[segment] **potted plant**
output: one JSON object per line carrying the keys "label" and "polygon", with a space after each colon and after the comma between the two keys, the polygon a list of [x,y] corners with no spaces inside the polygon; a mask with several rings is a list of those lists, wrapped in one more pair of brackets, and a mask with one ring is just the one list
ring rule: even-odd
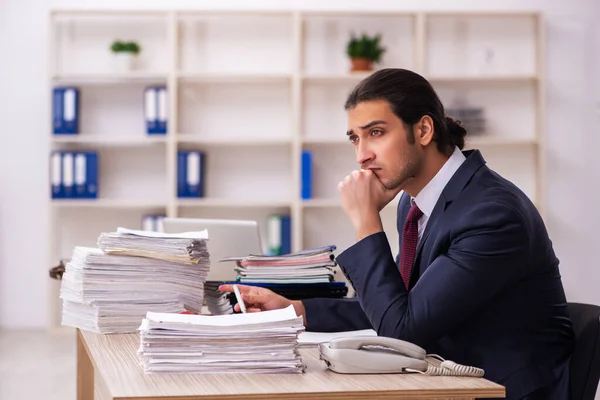
{"label": "potted plant", "polygon": [[139,44],[133,41],[127,41],[115,40],[112,44],[110,48],[113,53],[114,53],[116,69],[120,72],[126,72],[130,71],[135,68],[135,63],[137,56],[141,50]]}
{"label": "potted plant", "polygon": [[379,34],[372,37],[369,36],[364,32],[359,38],[353,33],[347,45],[346,52],[351,61],[351,71],[372,71],[374,63],[378,63],[386,49],[380,46],[381,35]]}

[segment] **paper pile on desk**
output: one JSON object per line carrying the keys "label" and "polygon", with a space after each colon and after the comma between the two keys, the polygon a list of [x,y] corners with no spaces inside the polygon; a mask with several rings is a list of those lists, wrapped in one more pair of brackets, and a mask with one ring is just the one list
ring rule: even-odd
{"label": "paper pile on desk", "polygon": [[220,292],[218,288],[224,282],[216,281],[206,281],[204,287],[204,299],[210,314],[215,315],[233,314],[234,312],[231,302],[228,298],[227,293]]}
{"label": "paper pile on desk", "polygon": [[[60,296],[63,300],[62,324],[100,333],[116,333],[135,332],[148,311],[161,312],[201,311],[204,292],[204,283],[210,266],[208,253],[206,249],[206,239],[200,239],[208,234],[202,231],[195,240],[196,246],[203,249],[194,263],[128,255],[107,254],[97,248],[75,247],[71,260],[67,263],[61,284]],[[173,247],[172,237],[162,239],[171,243],[156,248]],[[143,238],[142,234],[134,230],[136,237]],[[160,241],[160,237],[151,237],[155,241]],[[154,235],[152,231],[143,234]]]}
{"label": "paper pile on desk", "polygon": [[149,312],[140,327],[140,343],[139,354],[143,368],[146,373],[301,373],[305,368],[298,351],[298,334],[304,330],[302,318],[296,315],[293,306],[284,309],[254,313],[210,316],[202,315],[189,315]]}
{"label": "paper pile on desk", "polygon": [[241,283],[259,282],[264,283],[328,283],[333,281],[336,263],[334,259],[333,251],[337,247],[333,245],[304,250],[280,256],[268,256],[252,255],[241,257],[230,257],[220,260],[221,262],[236,261],[237,280]]}
{"label": "paper pile on desk", "polygon": [[106,233],[102,233],[98,240],[98,247],[106,253],[120,255],[132,255],[174,261],[185,262],[195,264],[204,259],[208,258],[208,252],[206,244],[208,237],[207,231],[170,234],[157,232],[133,230],[122,228],[118,228],[116,232]]}

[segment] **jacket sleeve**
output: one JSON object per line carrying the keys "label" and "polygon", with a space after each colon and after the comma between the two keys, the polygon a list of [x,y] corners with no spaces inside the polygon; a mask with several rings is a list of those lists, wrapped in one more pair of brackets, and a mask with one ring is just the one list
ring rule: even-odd
{"label": "jacket sleeve", "polygon": [[507,205],[496,202],[478,203],[456,221],[451,232],[449,248],[431,263],[410,292],[406,290],[391,252],[385,233],[380,232],[365,238],[349,248],[337,257],[338,263],[355,288],[357,296],[368,319],[379,335],[401,339],[425,347],[444,336],[464,320],[484,306],[496,293],[516,279],[528,263],[529,233],[519,214]]}
{"label": "jacket sleeve", "polygon": [[373,329],[359,302],[356,298],[340,299],[316,298],[314,299],[307,299],[302,301],[305,308],[306,316],[306,331],[334,332],[354,330]]}

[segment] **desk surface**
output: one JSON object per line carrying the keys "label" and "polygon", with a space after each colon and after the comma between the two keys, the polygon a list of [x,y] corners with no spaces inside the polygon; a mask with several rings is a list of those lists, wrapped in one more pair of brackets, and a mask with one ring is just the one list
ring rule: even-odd
{"label": "desk surface", "polygon": [[79,336],[94,368],[96,380],[100,380],[112,399],[142,399],[175,398],[179,400],[203,398],[223,399],[280,399],[284,398],[309,399],[331,398],[338,399],[405,399],[418,397],[424,399],[451,398],[500,398],[506,396],[504,387],[481,378],[424,376],[420,374],[360,375],[338,374],[326,369],[315,348],[301,349],[301,355],[307,368],[304,374],[175,374],[168,375],[144,373],[138,358],[139,338],[138,334],[102,335],[80,330]]}

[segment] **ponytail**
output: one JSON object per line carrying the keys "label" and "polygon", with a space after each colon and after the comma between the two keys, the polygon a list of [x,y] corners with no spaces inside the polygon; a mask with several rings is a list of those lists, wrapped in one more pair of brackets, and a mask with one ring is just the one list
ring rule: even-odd
{"label": "ponytail", "polygon": [[451,143],[450,142],[451,146],[455,146],[462,150],[464,147],[465,141],[465,137],[467,133],[466,129],[462,125],[460,121],[456,121],[449,117],[445,117],[445,122]]}

